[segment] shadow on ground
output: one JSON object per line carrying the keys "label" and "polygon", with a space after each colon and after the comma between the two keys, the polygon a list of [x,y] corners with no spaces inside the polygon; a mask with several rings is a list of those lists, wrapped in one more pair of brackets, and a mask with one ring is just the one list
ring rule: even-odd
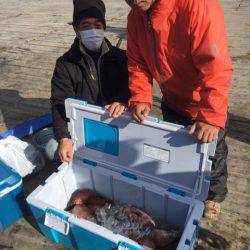
{"label": "shadow on ground", "polygon": [[[242,117],[232,113],[229,113],[229,128],[227,136],[241,142],[245,143],[250,144],[250,118]],[[157,97],[158,96],[153,96],[153,106],[152,113],[160,118],[162,118],[161,108],[161,98]]]}
{"label": "shadow on ground", "polygon": [[230,244],[226,241],[226,239],[221,236],[214,233],[206,229],[202,228],[201,228],[198,239],[196,249],[199,250],[206,250],[211,249],[222,250],[226,250],[230,248]]}
{"label": "shadow on ground", "polygon": [[250,144],[250,118],[242,117],[238,116],[234,114],[230,113],[229,116],[230,123],[229,124],[229,129],[228,136],[234,139],[245,143]]}
{"label": "shadow on ground", "polygon": [[[23,98],[20,94],[18,90],[6,89],[0,89],[0,115],[2,112],[2,117],[3,121],[0,120],[1,123],[6,125],[7,129],[12,128],[23,122],[40,116],[46,114],[50,113],[50,106],[49,99],[41,98]],[[2,133],[0,129],[0,134]]]}

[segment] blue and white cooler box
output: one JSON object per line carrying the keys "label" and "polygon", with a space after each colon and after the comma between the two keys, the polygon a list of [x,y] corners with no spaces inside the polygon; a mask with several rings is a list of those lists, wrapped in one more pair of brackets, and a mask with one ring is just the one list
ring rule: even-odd
{"label": "blue and white cooler box", "polygon": [[22,180],[20,175],[15,172],[8,166],[1,161],[0,162],[0,232],[4,231],[8,227],[14,223],[23,216],[23,212],[25,211],[25,199],[22,192]]}
{"label": "blue and white cooler box", "polygon": [[39,186],[27,199],[41,230],[47,238],[73,249],[95,250],[122,249],[138,250],[143,249],[138,243],[120,235],[115,234],[111,231],[87,220],[79,219],[64,210],[68,201],[75,190],[84,188],[93,189],[105,197],[124,203],[132,204],[151,214],[158,221],[169,225],[173,228],[179,230],[182,234],[177,249],[193,249],[204,207],[202,200],[206,199],[209,187],[209,178],[212,163],[209,159],[215,152],[216,143],[208,144],[199,144],[194,136],[190,136],[184,127],[164,122],[150,116],[142,125],[132,121],[129,112],[118,118],[110,118],[105,110],[78,100],[68,99],[66,103],[66,115],[70,119],[69,127],[74,145],[75,154],[72,164],[61,164],[58,172],[51,175],[43,186]]}

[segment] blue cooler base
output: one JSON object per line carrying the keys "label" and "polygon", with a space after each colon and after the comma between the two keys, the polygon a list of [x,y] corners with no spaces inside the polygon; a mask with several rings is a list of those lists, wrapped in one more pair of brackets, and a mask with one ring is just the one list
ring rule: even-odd
{"label": "blue cooler base", "polygon": [[[28,208],[25,197],[24,198],[22,187],[22,180],[20,175],[11,169],[11,166],[7,166],[4,162],[0,161],[0,232],[1,232],[13,224],[18,220],[24,216],[28,215]],[[12,135],[20,139],[32,134],[38,130],[52,123],[52,119],[51,115],[45,115],[38,118],[25,122],[10,130],[0,135],[0,140]],[[2,151],[1,154],[5,154]]]}
{"label": "blue cooler base", "polygon": [[65,246],[70,249],[75,249],[94,250],[101,249],[114,249],[118,245],[106,239],[101,237],[96,237],[96,235],[84,229],[74,225],[70,225],[69,235],[65,235],[55,230],[44,225],[45,215],[44,211],[41,210],[33,206],[30,206],[30,207],[35,218],[41,231],[46,238],[54,242],[54,243],[61,244]]}
{"label": "blue cooler base", "polygon": [[8,227],[14,223],[25,215],[26,207],[26,203],[25,198],[22,192],[22,185],[19,186],[19,187],[7,194],[1,198],[0,199],[0,231],[3,231]]}

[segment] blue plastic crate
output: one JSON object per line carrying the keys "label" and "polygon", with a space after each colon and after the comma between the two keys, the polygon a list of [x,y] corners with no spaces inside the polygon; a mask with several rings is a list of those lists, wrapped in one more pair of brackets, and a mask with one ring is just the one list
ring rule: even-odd
{"label": "blue plastic crate", "polygon": [[23,216],[25,209],[25,200],[22,191],[22,180],[20,176],[4,163],[0,161],[0,231],[4,231],[8,227],[14,223]]}
{"label": "blue plastic crate", "polygon": [[[0,231],[2,231],[13,224],[19,219],[23,217],[27,212],[27,205],[26,200],[23,194],[22,181],[21,177],[16,172],[11,169],[11,167],[0,161]],[[20,139],[29,135],[31,135],[37,131],[51,124],[52,120],[51,115],[44,115],[35,119],[27,121],[19,125],[14,128],[9,130],[0,136],[0,140],[12,135]],[[5,152],[0,152],[2,155]]]}

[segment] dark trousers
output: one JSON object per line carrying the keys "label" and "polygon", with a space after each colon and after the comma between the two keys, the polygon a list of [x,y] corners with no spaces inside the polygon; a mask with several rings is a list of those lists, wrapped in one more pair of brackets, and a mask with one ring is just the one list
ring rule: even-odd
{"label": "dark trousers", "polygon": [[[208,200],[212,200],[220,202],[224,201],[227,193],[227,179],[228,175],[227,168],[227,162],[228,148],[225,139],[228,127],[228,120],[226,126],[225,130],[220,130],[218,135],[218,139],[215,156],[211,158],[212,162],[211,179],[210,188],[208,196]],[[169,122],[179,124],[185,126],[191,125],[195,122],[183,116],[168,108],[166,104],[162,101],[162,106],[163,120]]]}

